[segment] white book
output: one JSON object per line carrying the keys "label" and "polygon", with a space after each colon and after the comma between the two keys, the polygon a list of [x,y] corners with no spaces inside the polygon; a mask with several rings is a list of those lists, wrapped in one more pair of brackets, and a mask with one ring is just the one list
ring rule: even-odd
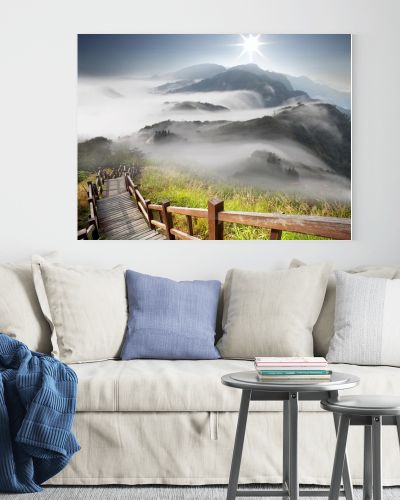
{"label": "white book", "polygon": [[256,365],[266,366],[270,365],[277,366],[294,366],[327,365],[326,359],[322,357],[256,357],[255,360]]}

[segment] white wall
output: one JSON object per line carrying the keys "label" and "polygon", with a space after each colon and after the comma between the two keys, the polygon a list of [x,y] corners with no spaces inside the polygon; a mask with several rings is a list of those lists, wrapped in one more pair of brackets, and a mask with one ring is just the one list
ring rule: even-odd
{"label": "white wall", "polygon": [[[358,263],[400,264],[400,164],[399,159],[400,137],[400,63],[400,0],[137,0],[64,0],[15,0],[1,3],[0,18],[1,161],[0,192],[0,261],[23,258],[34,252],[62,249],[68,261],[106,265],[124,263],[140,271],[180,278],[223,277],[226,270],[233,266],[248,268],[273,268],[287,264],[293,256],[309,261],[332,259],[341,267]],[[251,32],[274,33],[353,33],[353,242],[276,241],[216,242],[76,241],[76,68],[77,62],[76,33],[165,33],[220,33]]]}

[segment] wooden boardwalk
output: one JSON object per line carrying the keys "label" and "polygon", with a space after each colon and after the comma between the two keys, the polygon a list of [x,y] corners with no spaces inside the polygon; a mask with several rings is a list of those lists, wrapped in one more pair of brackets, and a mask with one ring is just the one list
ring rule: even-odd
{"label": "wooden boardwalk", "polygon": [[106,239],[113,240],[156,240],[167,239],[164,235],[150,228],[136,204],[126,190],[125,181],[125,177],[117,177],[119,178],[105,180],[103,191],[104,198],[97,200],[97,215],[100,230]]}

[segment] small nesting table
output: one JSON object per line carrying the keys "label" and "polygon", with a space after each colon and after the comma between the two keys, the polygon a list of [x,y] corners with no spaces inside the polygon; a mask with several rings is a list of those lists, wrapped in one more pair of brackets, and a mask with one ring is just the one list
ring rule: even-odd
{"label": "small nesting table", "polygon": [[338,416],[340,421],[331,484],[329,500],[337,500],[339,496],[341,473],[343,466],[349,425],[364,425],[364,463],[363,496],[364,500],[382,500],[381,455],[381,433],[382,425],[396,425],[399,438],[400,440],[400,397],[380,396],[346,396],[337,401],[324,401],[320,403],[323,409],[333,412]]}
{"label": "small nesting table", "polygon": [[[328,380],[276,381],[259,381],[255,371],[228,374],[222,377],[222,383],[230,387],[241,389],[242,393],[227,495],[227,500],[233,500],[237,497],[261,496],[274,497],[285,497],[291,500],[298,500],[300,496],[328,495],[328,490],[316,491],[299,491],[298,466],[298,400],[312,400],[321,401],[325,400],[338,401],[338,390],[353,388],[359,384],[359,378],[353,375],[334,372]],[[238,482],[245,432],[250,401],[283,401],[283,490],[255,491],[238,488]],[[344,450],[343,463],[343,473],[344,493],[347,500],[353,500],[352,482],[346,456]],[[337,432],[339,424],[339,417],[334,413],[335,428]]]}

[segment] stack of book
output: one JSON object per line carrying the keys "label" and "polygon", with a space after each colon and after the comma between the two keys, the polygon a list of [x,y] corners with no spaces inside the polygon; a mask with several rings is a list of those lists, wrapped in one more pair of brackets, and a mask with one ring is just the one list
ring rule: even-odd
{"label": "stack of book", "polygon": [[328,369],[326,358],[318,357],[255,357],[255,366],[259,380],[264,381],[289,380],[321,380],[330,379],[331,373]]}

